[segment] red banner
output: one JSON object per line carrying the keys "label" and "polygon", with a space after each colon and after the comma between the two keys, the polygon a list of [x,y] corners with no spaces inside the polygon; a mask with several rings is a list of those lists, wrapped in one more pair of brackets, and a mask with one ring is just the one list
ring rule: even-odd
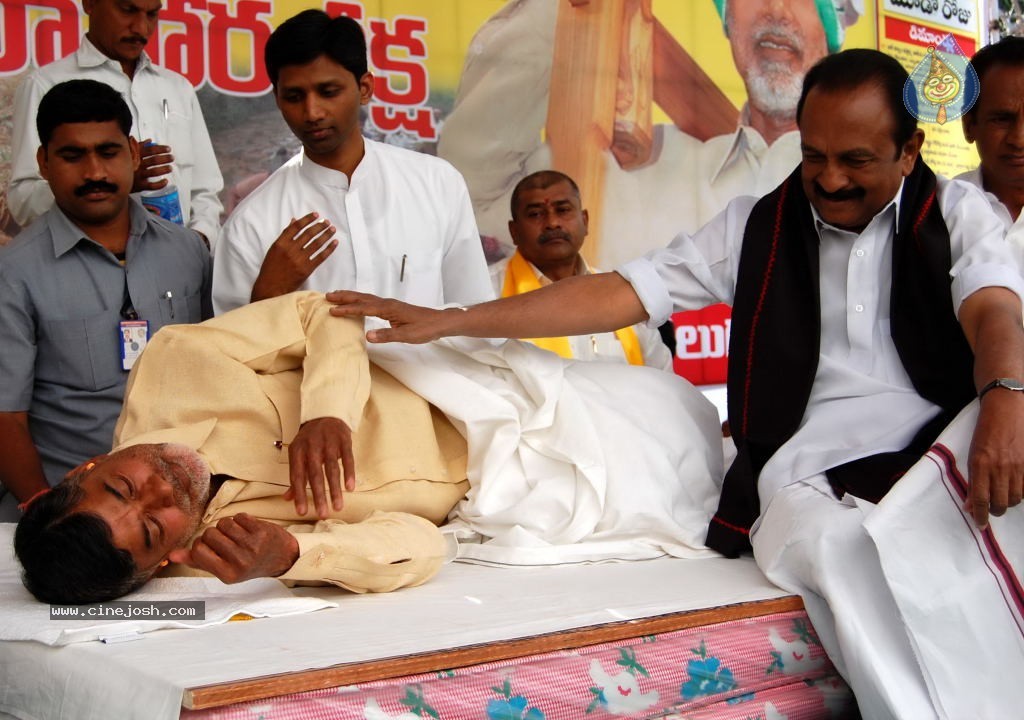
{"label": "red banner", "polygon": [[[209,86],[225,94],[237,96],[260,96],[272,89],[262,60],[266,42],[273,29],[271,22],[276,0],[167,0],[160,14],[160,24],[146,48],[154,62],[185,76],[194,87]],[[399,16],[388,19],[369,16],[360,1],[329,0],[324,7],[330,15],[347,15],[361,22],[367,35],[371,69],[375,76],[374,97],[369,107],[370,122],[383,133],[401,132],[423,141],[437,140],[437,126],[433,110],[429,107],[430,81],[426,65],[428,21],[425,17]],[[17,74],[64,57],[77,49],[83,28],[80,10],[74,0],[47,0],[39,5],[23,0],[5,0],[0,7],[0,76]],[[238,39],[243,38],[243,51],[239,52]]]}
{"label": "red banner", "polygon": [[0,5],[0,75],[16,74],[35,66],[44,65],[69,54],[77,49],[82,32],[79,8],[72,0],[46,0],[45,4],[28,3],[23,0],[4,0]]}
{"label": "red banner", "polygon": [[975,40],[968,36],[955,33],[949,33],[944,30],[890,16],[885,16],[885,38],[923,47],[937,46],[947,34],[952,34],[962,50],[969,57],[973,56],[977,48]]}
{"label": "red banner", "polygon": [[674,361],[674,371],[696,385],[725,383],[727,378],[728,347],[731,327],[731,308],[723,304],[717,304],[701,310],[676,313],[671,319],[675,328],[676,354]]}

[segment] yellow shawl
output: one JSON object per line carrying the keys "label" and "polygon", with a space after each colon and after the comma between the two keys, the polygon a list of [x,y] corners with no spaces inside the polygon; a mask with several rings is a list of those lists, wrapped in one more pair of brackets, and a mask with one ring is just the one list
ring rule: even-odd
{"label": "yellow shawl", "polygon": [[[506,270],[502,293],[502,297],[517,295],[539,289],[541,285],[537,274],[529,263],[517,250],[510,259]],[[627,360],[631,365],[644,365],[643,356],[636,333],[631,326],[616,330],[615,334],[622,346]],[[555,353],[564,358],[573,359],[568,337],[554,337],[552,338],[531,338],[527,340],[537,346]]]}

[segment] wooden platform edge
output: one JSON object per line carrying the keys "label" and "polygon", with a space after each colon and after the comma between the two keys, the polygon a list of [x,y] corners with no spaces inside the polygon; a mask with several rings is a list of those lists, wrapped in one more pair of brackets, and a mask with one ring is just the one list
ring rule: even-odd
{"label": "wooden platform edge", "polygon": [[469,666],[518,657],[577,648],[638,637],[803,609],[803,604],[799,596],[786,596],[781,598],[747,602],[561,631],[519,639],[493,642],[365,662],[342,664],[320,669],[266,676],[245,680],[194,687],[184,690],[182,706],[187,709],[202,709],[290,694]]}

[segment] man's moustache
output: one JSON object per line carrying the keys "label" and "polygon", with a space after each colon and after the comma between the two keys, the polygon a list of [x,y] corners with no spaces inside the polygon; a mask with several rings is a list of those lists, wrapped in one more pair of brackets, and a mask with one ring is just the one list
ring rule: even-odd
{"label": "man's moustache", "polygon": [[839,202],[840,201],[855,200],[863,198],[866,191],[862,188],[854,188],[829,192],[823,189],[818,183],[814,183],[814,188],[815,194],[827,200]]}
{"label": "man's moustache", "polygon": [[557,232],[543,233],[538,237],[539,242],[542,244],[546,243],[554,239],[559,239],[569,241],[570,237],[567,233],[560,231],[555,231]]}
{"label": "man's moustache", "polygon": [[117,193],[118,187],[114,184],[102,181],[94,181],[85,183],[74,191],[76,196],[80,197],[95,192],[100,192]]}

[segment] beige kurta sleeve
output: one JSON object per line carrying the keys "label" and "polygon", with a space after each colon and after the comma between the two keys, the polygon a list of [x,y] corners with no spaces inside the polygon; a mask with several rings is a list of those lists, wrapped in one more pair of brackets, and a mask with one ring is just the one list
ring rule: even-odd
{"label": "beige kurta sleeve", "polygon": [[369,397],[371,382],[362,321],[336,318],[329,314],[330,305],[321,294],[299,295],[297,303],[304,326],[305,354],[302,364],[303,374],[300,403],[300,422],[304,423],[310,420],[323,417],[337,417],[344,421],[353,432],[357,431],[364,407]]}
{"label": "beige kurta sleeve", "polygon": [[333,520],[320,521],[314,525],[295,525],[287,528],[299,541],[300,555],[294,566],[278,578],[289,584],[334,584],[355,592],[388,592],[402,587],[420,585],[438,572],[445,559],[445,543],[439,529],[428,520],[406,513],[377,511],[361,522],[349,524]]}
{"label": "beige kurta sleeve", "polygon": [[[301,421],[328,416],[341,418],[355,432],[370,392],[369,366],[361,322],[332,317],[322,293],[295,293],[249,305],[196,325],[171,325],[156,333],[129,376],[125,405],[115,431],[115,446],[145,433],[177,427],[213,417],[219,419],[214,433],[202,450],[218,472],[239,476],[231,471],[240,461],[246,466],[264,461],[245,449],[259,439],[261,449],[267,452],[273,439],[281,439],[278,412],[267,400],[266,387],[259,377],[303,370],[300,396],[286,399],[299,405]],[[267,453],[267,462],[276,462],[276,454]]]}

